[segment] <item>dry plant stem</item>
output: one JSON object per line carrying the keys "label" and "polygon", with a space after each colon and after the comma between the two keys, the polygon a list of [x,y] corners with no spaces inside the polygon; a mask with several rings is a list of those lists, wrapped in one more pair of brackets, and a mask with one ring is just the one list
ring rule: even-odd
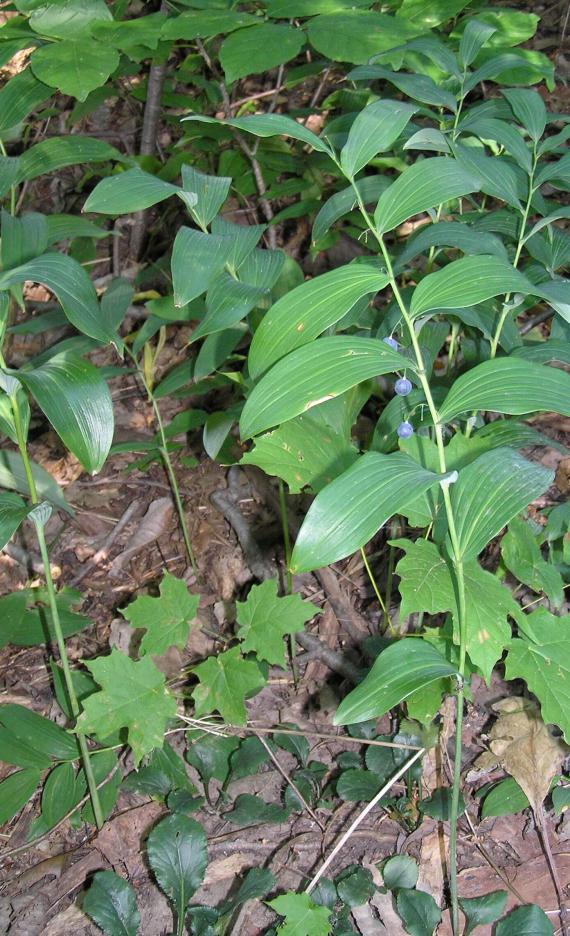
{"label": "dry plant stem", "polygon": [[568,936],[570,921],[568,917],[568,913],[567,904],[554,856],[552,852],[543,805],[537,810],[534,815],[554,886],[559,904],[560,912],[561,930],[562,936]]}
{"label": "dry plant stem", "polygon": [[400,768],[387,782],[356,818],[350,826],[341,837],[335,846],[312,879],[306,889],[306,893],[310,894],[334,859],[358,827],[375,806],[390,789],[406,772],[425,752],[425,748],[419,748]]}
{"label": "dry plant stem", "polygon": [[[283,535],[285,559],[286,571],[286,591],[288,595],[292,595],[292,574],[290,570],[291,548],[288,519],[285,486],[283,480],[279,478],[279,495],[280,513]],[[289,653],[293,678],[295,689],[297,689],[299,677],[295,651],[295,639],[294,634],[290,634],[288,643],[289,645]]]}
{"label": "dry plant stem", "polygon": [[[454,936],[460,935],[457,875],[457,829],[461,776],[462,729],[464,697],[463,680],[465,671],[466,649],[466,604],[464,570],[455,523],[455,519],[448,484],[441,484],[442,492],[452,550],[452,567],[457,591],[459,644],[458,687],[456,691],[455,752],[450,812],[450,884],[452,929]],[[401,295],[383,237],[376,229],[354,181],[350,180],[353,186],[361,214],[378,243],[386,267],[393,293],[409,335],[417,366],[416,372],[434,425],[440,472],[445,475],[447,469],[442,426],[426,374],[423,357],[412,319]]]}
{"label": "dry plant stem", "polygon": [[[37,523],[35,527],[41,557],[43,564],[50,612],[71,709],[74,718],[76,721],[80,713],[80,707],[75,690],[61,625],[52,575],[44,529],[42,523]],[[25,434],[16,393],[10,396],[19,451],[23,462],[31,500],[34,505],[38,504],[39,500],[27,450]],[[91,764],[86,737],[78,733],[77,738],[92,805],[97,828],[101,829],[104,823],[103,813]]]}
{"label": "dry plant stem", "polygon": [[240,735],[246,732],[272,734],[280,734],[304,737],[310,737],[315,739],[360,745],[366,745],[379,746],[387,748],[413,750],[420,750],[420,746],[401,743],[380,741],[375,739],[370,739],[354,738],[348,735],[336,735],[308,730],[304,731],[277,727],[261,726],[254,725],[250,728],[233,729],[231,733]]}
{"label": "dry plant stem", "polygon": [[285,780],[311,817],[316,823],[323,832],[325,828],[316,814],[304,797],[293,780],[287,773],[263,737],[255,730],[255,735],[263,746],[278,771]]}

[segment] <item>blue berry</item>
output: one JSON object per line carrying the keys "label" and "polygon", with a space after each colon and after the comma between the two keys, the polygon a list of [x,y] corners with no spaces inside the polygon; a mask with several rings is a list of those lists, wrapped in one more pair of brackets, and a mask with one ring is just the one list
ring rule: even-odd
{"label": "blue berry", "polygon": [[406,439],[410,438],[414,432],[413,426],[408,422],[404,420],[397,428],[397,434],[399,438]]}
{"label": "blue berry", "polygon": [[389,336],[383,338],[383,342],[385,343],[390,347],[395,350],[399,350],[398,349],[399,346],[397,341],[393,338]]}
{"label": "blue berry", "polygon": [[409,379],[405,378],[399,378],[395,383],[394,388],[397,395],[402,396],[406,396],[413,390],[412,384]]}

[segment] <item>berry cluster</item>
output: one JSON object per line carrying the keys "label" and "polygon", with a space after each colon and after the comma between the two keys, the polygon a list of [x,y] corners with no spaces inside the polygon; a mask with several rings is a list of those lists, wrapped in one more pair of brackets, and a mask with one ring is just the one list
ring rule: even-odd
{"label": "berry cluster", "polygon": [[[412,391],[413,387],[409,379],[404,377],[396,380],[394,387],[395,393],[399,396],[406,396]],[[407,421],[403,421],[397,428],[397,434],[399,438],[406,439],[411,437],[414,431],[412,424]],[[382,339],[388,346],[397,351],[399,347],[398,342],[393,338],[389,336]]]}

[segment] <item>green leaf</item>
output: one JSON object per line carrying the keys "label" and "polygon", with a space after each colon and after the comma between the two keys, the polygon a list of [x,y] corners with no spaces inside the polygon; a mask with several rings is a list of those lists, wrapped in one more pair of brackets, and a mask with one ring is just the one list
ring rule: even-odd
{"label": "green leaf", "polygon": [[536,144],[544,132],[548,116],[543,99],[536,91],[525,89],[503,89],[502,93],[507,99],[515,116],[519,121],[522,127],[528,132]]}
{"label": "green leaf", "polygon": [[503,120],[489,118],[471,119],[467,118],[463,125],[463,129],[475,134],[484,141],[493,140],[505,148],[515,159],[518,164],[529,175],[532,167],[532,159],[530,150],[520,133],[515,127]]}
{"label": "green leaf", "polygon": [[102,738],[122,728],[127,728],[129,743],[132,749],[135,765],[139,764],[143,756],[155,748],[163,745],[165,727],[168,721],[176,716],[176,701],[166,688],[165,678],[148,656],[136,662],[114,648],[110,655],[84,662],[102,689],[83,700],[83,711],[77,722],[77,731],[83,734],[95,733]]}
{"label": "green leaf", "polygon": [[102,342],[119,342],[116,334],[110,333],[101,321],[100,312],[95,289],[84,268],[71,257],[58,253],[47,253],[13,269],[0,272],[0,290],[28,281],[38,282],[54,292],[61,304],[67,318],[79,331]]}
{"label": "green leaf", "polygon": [[[517,615],[518,607],[509,590],[495,576],[483,569],[475,562],[467,562],[465,568],[467,651],[472,662],[482,670],[485,678],[489,683],[494,665],[501,657],[511,634],[511,627],[507,618]],[[413,543],[408,540],[392,540],[392,545],[404,549],[407,555],[397,564],[397,573],[400,577],[399,589],[402,598],[399,615],[404,619],[414,612],[426,612],[432,615],[447,611],[452,611],[456,635],[459,628],[457,601],[453,579],[447,563],[436,545],[424,539],[419,539]]]}
{"label": "green leaf", "polygon": [[376,225],[380,233],[386,233],[415,215],[434,207],[479,190],[480,184],[477,177],[460,166],[456,159],[441,157],[434,157],[417,162],[405,170],[380,197],[374,215]]}
{"label": "green leaf", "polygon": [[186,754],[186,759],[198,772],[204,784],[207,785],[211,779],[217,779],[221,784],[225,782],[230,772],[230,757],[241,746],[238,738],[230,736],[220,736],[208,734],[206,736],[192,743]]}
{"label": "green leaf", "polygon": [[459,59],[460,63],[466,70],[476,58],[480,50],[487,41],[496,31],[496,27],[492,25],[471,18],[467,23],[461,37],[459,49]]}
{"label": "green leaf", "polygon": [[41,772],[38,768],[29,767],[22,770],[13,772],[0,782],[0,825],[3,825],[14,817],[18,812],[32,797],[40,782]]}
{"label": "green leaf", "polygon": [[53,89],[37,79],[30,68],[26,68],[14,76],[0,90],[0,133],[16,126],[41,104],[53,95]]}
{"label": "green leaf", "polygon": [[228,33],[240,28],[257,23],[258,19],[250,14],[226,9],[212,9],[195,10],[167,19],[162,28],[162,35],[164,39],[179,39],[192,40],[196,38],[206,38],[213,37],[221,33]]}
{"label": "green leaf", "polygon": [[198,678],[200,682],[193,692],[196,718],[216,710],[230,724],[242,725],[246,723],[245,699],[257,693],[265,684],[266,679],[257,663],[246,659],[241,655],[240,648],[237,646],[211,657],[194,667],[193,672]]}
{"label": "green leaf", "polygon": [[280,823],[286,820],[289,814],[289,809],[273,803],[266,803],[259,795],[241,794],[236,799],[232,810],[224,814],[224,819],[229,822],[240,827],[261,823]]}
{"label": "green leaf", "polygon": [[78,759],[79,751],[75,738],[53,722],[20,705],[10,703],[0,705],[0,760],[12,765],[28,768],[44,769],[52,766],[53,761]]}
{"label": "green leaf", "polygon": [[538,543],[529,526],[524,520],[515,517],[509,524],[509,528],[501,542],[501,553],[503,562],[509,571],[520,581],[539,593],[544,592],[553,604],[557,607],[561,606],[564,596],[562,576],[552,563],[546,561],[542,556]]}
{"label": "green leaf", "polygon": [[351,724],[382,716],[419,689],[438,679],[458,676],[458,671],[430,644],[420,639],[404,639],[397,641],[381,652],[367,676],[342,702],[335,715],[334,721],[335,725]]}
{"label": "green leaf", "polygon": [[328,936],[331,932],[331,926],[329,922],[332,912],[326,907],[316,905],[308,894],[290,892],[281,895],[267,903],[276,913],[285,918],[285,922],[278,928],[279,936]]}
{"label": "green leaf", "polygon": [[206,299],[207,314],[192,333],[191,338],[192,343],[202,337],[231,328],[243,319],[267,294],[267,290],[236,280],[225,270],[216,275],[209,287]]}
{"label": "green leaf", "polygon": [[69,354],[64,353],[55,356],[42,366],[30,371],[19,371],[19,379],[33,396],[53,427],[64,443],[88,471],[95,473],[100,470],[107,456],[112,442],[114,421],[111,397],[106,383],[99,369],[93,365]]}
{"label": "green leaf", "polygon": [[[79,135],[52,137],[32,146],[24,152],[20,158],[17,177],[18,182],[25,180],[31,180],[37,177],[64,167],[93,162],[115,161],[124,162],[125,158],[116,148],[101,140],[90,137],[83,137]],[[53,216],[46,218],[49,223]]]}
{"label": "green leaf", "polygon": [[442,917],[440,910],[431,894],[413,889],[403,888],[396,893],[396,909],[401,918],[408,933],[412,936],[432,936]]}
{"label": "green leaf", "polygon": [[403,102],[388,100],[379,100],[367,106],[358,113],[350,129],[347,140],[340,154],[340,161],[344,174],[351,179],[379,153],[387,150],[401,134],[418,108],[413,105]]}
{"label": "green leaf", "polygon": [[141,920],[137,907],[134,888],[123,878],[112,871],[99,871],[93,876],[93,881],[86,894],[82,904],[82,909],[97,925],[108,936],[137,936]]}
{"label": "green leaf", "polygon": [[527,278],[517,271],[507,261],[494,256],[471,256],[454,261],[442,269],[425,277],[413,292],[410,309],[412,315],[416,317],[428,311],[436,309],[458,309],[478,303],[495,296],[511,292],[519,292],[525,295],[533,292],[533,286]]}
{"label": "green leaf", "polygon": [[516,167],[502,157],[492,156],[487,156],[482,150],[455,144],[454,149],[458,165],[479,179],[479,190],[514,207],[519,211],[523,211],[519,196],[520,188]]}
{"label": "green leaf", "polygon": [[395,890],[401,888],[406,888],[410,889],[415,888],[419,875],[419,869],[416,861],[412,858],[406,855],[397,855],[388,859],[382,868],[382,875],[385,886],[390,890]]}
{"label": "green leaf", "polygon": [[552,791],[552,802],[555,813],[558,816],[562,815],[570,806],[570,787],[566,786],[556,786]]}
{"label": "green leaf", "polygon": [[93,212],[107,214],[124,214],[146,209],[179,192],[180,188],[136,167],[107,177],[99,182],[90,194],[83,207],[83,212]]}
{"label": "green leaf", "polygon": [[544,911],[536,905],[529,904],[515,909],[508,916],[498,923],[495,932],[497,936],[553,936],[554,930],[552,925]]}
{"label": "green leaf", "polygon": [[47,247],[47,225],[45,216],[35,213],[29,213],[20,218],[14,217],[2,209],[1,216],[1,256],[3,269],[10,269],[26,262],[43,253]]}
{"label": "green leaf", "polygon": [[218,213],[227,197],[232,180],[231,177],[213,176],[202,173],[190,165],[184,164],[181,171],[184,191],[193,194],[192,204],[188,204],[190,214],[201,228],[206,228]]}
{"label": "green leaf", "polygon": [[302,30],[289,26],[263,23],[231,33],[223,42],[219,50],[220,62],[225,74],[226,82],[230,83],[251,74],[259,74],[286,62],[297,56],[304,44],[305,38]]}
{"label": "green leaf", "polygon": [[32,839],[47,832],[60,822],[69,811],[80,802],[86,791],[86,784],[83,774],[76,774],[73,765],[69,763],[64,763],[56,766],[52,769],[43,786],[41,801],[41,813],[32,823],[29,833],[29,838]]}
{"label": "green leaf", "polygon": [[479,897],[469,898],[459,898],[459,905],[466,919],[466,923],[465,936],[469,936],[478,926],[489,925],[495,922],[504,911],[506,905],[508,894],[506,891],[499,890],[491,892]]}
{"label": "green leaf", "polygon": [[249,438],[298,415],[327,400],[332,399],[371,377],[407,368],[413,369],[412,363],[379,340],[348,336],[333,336],[320,339],[295,351],[280,360],[256,385],[247,400],[240,421],[241,439]]}
{"label": "green leaf", "polygon": [[475,410],[485,410],[514,415],[520,415],[541,411],[550,411],[570,416],[570,375],[558,369],[514,358],[503,358],[483,362],[458,378],[454,383],[438,412],[442,422],[449,422],[461,414]]}
{"label": "green leaf", "polygon": [[336,61],[358,64],[366,63],[371,56],[402,45],[407,40],[423,32],[425,28],[420,24],[413,24],[402,18],[397,18],[386,14],[355,9],[349,11],[315,16],[309,23],[307,30],[310,43],[321,54]]}
{"label": "green leaf", "polygon": [[175,303],[176,307],[181,307],[199,296],[207,290],[216,275],[223,269],[233,250],[233,239],[227,236],[208,234],[182,226],[178,231],[174,241],[171,264]]}
{"label": "green leaf", "polygon": [[[2,198],[9,192],[11,187],[15,185],[17,180],[20,161],[20,157],[8,157],[0,156],[0,198]],[[0,94],[2,93],[0,89]]]}
{"label": "green leaf", "polygon": [[25,503],[18,495],[10,492],[0,493],[0,549],[4,548],[34,505],[28,506]]}
{"label": "green leaf", "polygon": [[[435,819],[442,821],[450,821],[452,793],[451,787],[438,788],[427,798],[420,801],[418,807],[421,813]],[[462,794],[460,792],[458,807],[460,816],[465,812],[465,802]]]}
{"label": "green leaf", "polygon": [[[412,75],[406,73],[394,72],[375,64],[356,67],[348,76],[354,81],[363,80],[367,81],[381,79],[389,82],[409,97],[420,102],[444,107],[456,113],[457,107],[457,101],[453,94],[441,88],[427,75],[416,74]],[[423,0],[415,0],[415,2],[423,3]],[[447,150],[446,143],[443,150]]]}
{"label": "green leaf", "polygon": [[[13,489],[24,494],[29,494],[29,488],[23,462],[20,453],[5,449],[0,451],[0,487]],[[66,501],[58,483],[40,466],[31,460],[31,470],[40,499],[49,501],[56,507],[73,516],[74,512]]]}
{"label": "green leaf", "polygon": [[335,882],[338,894],[343,903],[351,908],[363,906],[372,898],[376,890],[376,887],[370,870],[353,865],[349,865],[336,877]]}
{"label": "green leaf", "polygon": [[51,43],[36,50],[31,59],[31,67],[36,77],[46,85],[57,89],[61,93],[70,95],[81,101],[85,101],[89,93],[104,84],[119,65],[119,54],[111,45],[83,40],[64,40],[57,43],[57,57],[53,53],[54,49]]}
{"label": "green leaf", "polygon": [[[342,217],[356,208],[358,202],[352,185],[332,195],[323,205],[320,209],[313,224],[312,236],[313,242],[317,242],[324,237],[334,223]],[[390,180],[380,174],[359,179],[354,183],[365,204],[375,203],[381,194],[390,184]]]}
{"label": "green leaf", "polygon": [[433,246],[443,246],[457,248],[467,254],[493,254],[500,259],[507,260],[508,256],[506,249],[502,241],[489,232],[481,232],[473,230],[468,224],[451,221],[449,222],[440,222],[422,227],[419,232],[408,239],[404,248],[398,256],[395,268],[399,271],[411,260]]}
{"label": "green leaf", "polygon": [[88,40],[91,25],[98,21],[108,21],[112,19],[112,15],[104,0],[61,0],[55,3],[39,4],[33,11],[29,21],[32,29],[41,35],[57,38],[67,38],[71,36],[82,36],[84,40]]}
{"label": "green leaf", "polygon": [[339,322],[358,300],[364,296],[378,292],[386,286],[389,280],[385,271],[371,263],[352,263],[341,267],[304,282],[278,300],[265,315],[253,338],[248,358],[248,370],[253,379],[257,379],[278,360],[297,348],[311,342],[331,326]]}
{"label": "green leaf", "polygon": [[319,611],[314,605],[305,601],[297,594],[280,597],[277,594],[277,580],[271,579],[252,587],[245,602],[237,602],[236,606],[238,629],[237,636],[242,642],[241,648],[243,653],[254,652],[258,658],[285,668],[286,664],[283,637],[287,635],[302,631],[305,624]]}
{"label": "green leaf", "polygon": [[345,770],[341,773],[337,781],[336,787],[336,791],[341,800],[348,802],[368,802],[379,792],[382,782],[378,776],[373,771],[356,768]]}
{"label": "green leaf", "polygon": [[209,123],[223,124],[253,134],[258,137],[289,136],[311,146],[316,150],[330,155],[332,151],[328,143],[293,119],[284,115],[276,114],[259,114],[219,121],[214,118],[194,114],[182,119],[185,121],[197,121]]}
{"label": "green leaf", "polygon": [[412,459],[401,453],[386,455],[370,451],[323,490],[312,503],[297,538],[291,561],[291,569],[296,573],[313,570],[327,565],[351,554],[370,540],[390,517],[399,512],[408,504],[442,480],[444,476],[427,471]]}
{"label": "green leaf", "polygon": [[280,477],[288,484],[291,493],[299,493],[306,486],[316,493],[351,466],[358,458],[358,451],[351,441],[351,427],[340,432],[328,415],[330,403],[341,402],[349,393],[313,408],[310,412],[288,421],[272,432],[256,437],[254,449],[242,456],[240,464],[255,464],[268,474]]}
{"label": "green leaf", "polygon": [[411,22],[420,24],[429,29],[456,17],[468,4],[468,0],[436,0],[427,6],[423,0],[404,0],[398,9],[397,16],[403,17]]}
{"label": "green leaf", "polygon": [[[46,217],[47,230],[48,234],[48,246],[62,241],[79,237],[93,238],[100,239],[110,237],[112,233],[102,228],[85,218],[66,214],[52,214]],[[43,316],[40,316],[30,321],[35,322],[40,318],[44,318],[47,313]]]}
{"label": "green leaf", "polygon": [[160,584],[160,597],[140,596],[126,608],[120,612],[133,628],[140,628],[146,631],[140,646],[140,655],[150,654],[159,655],[165,652],[171,645],[183,649],[187,641],[191,622],[196,616],[200,596],[190,594],[185,582],[166,572]]}
{"label": "green leaf", "polygon": [[456,558],[465,560],[474,558],[507,523],[548,488],[554,477],[553,472],[530,462],[511,449],[500,448],[485,453],[460,471],[458,481],[451,488],[451,500],[456,521],[457,547],[460,553]]}
{"label": "green leaf", "polygon": [[556,617],[545,609],[540,609],[525,617],[518,617],[519,637],[512,640],[509,645],[506,663],[506,679],[523,678],[531,691],[536,695],[540,702],[543,720],[547,723],[557,724],[563,731],[566,741],[570,740],[570,622],[570,615]]}
{"label": "green leaf", "polygon": [[207,865],[207,840],[202,826],[193,820],[181,815],[172,815],[161,821],[153,828],[148,837],[147,846],[148,861],[160,887],[174,904],[178,920],[183,919],[189,902],[195,892],[202,883]]}

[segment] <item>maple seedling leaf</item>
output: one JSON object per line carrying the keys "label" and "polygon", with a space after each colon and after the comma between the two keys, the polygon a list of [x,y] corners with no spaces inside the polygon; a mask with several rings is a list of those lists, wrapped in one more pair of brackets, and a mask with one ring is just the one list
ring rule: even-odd
{"label": "maple seedling leaf", "polygon": [[190,624],[196,615],[200,596],[191,594],[183,581],[166,572],[160,584],[160,597],[140,596],[126,608],[120,612],[133,628],[146,630],[140,646],[140,655],[150,654],[159,655],[165,653],[172,645],[183,649],[187,642]]}
{"label": "maple seedling leaf", "polygon": [[238,646],[215,656],[211,656],[192,670],[201,682],[193,691],[196,718],[216,710],[230,724],[242,725],[246,723],[245,699],[256,693],[265,685],[266,679],[258,663],[243,657]]}
{"label": "maple seedling leaf", "polygon": [[166,723],[177,715],[176,699],[166,689],[165,678],[149,657],[134,661],[114,648],[110,655],[84,662],[102,689],[83,699],[83,711],[77,722],[77,731],[82,734],[95,734],[105,737],[118,730],[126,728],[128,733],[128,741],[132,749],[136,767],[144,755],[152,750],[163,746]]}
{"label": "maple seedling leaf", "polygon": [[283,637],[303,630],[304,626],[317,612],[316,606],[302,600],[298,594],[281,597],[277,596],[277,579],[270,579],[257,586],[253,586],[245,602],[237,602],[237,621],[240,626],[237,635],[242,642],[242,651],[253,652],[261,659],[284,668],[286,664]]}
{"label": "maple seedling leaf", "polygon": [[325,906],[316,905],[307,893],[286,893],[268,902],[269,906],[281,916],[285,917],[285,921],[278,929],[279,936],[327,936],[331,931],[330,919],[331,915],[331,910]]}

